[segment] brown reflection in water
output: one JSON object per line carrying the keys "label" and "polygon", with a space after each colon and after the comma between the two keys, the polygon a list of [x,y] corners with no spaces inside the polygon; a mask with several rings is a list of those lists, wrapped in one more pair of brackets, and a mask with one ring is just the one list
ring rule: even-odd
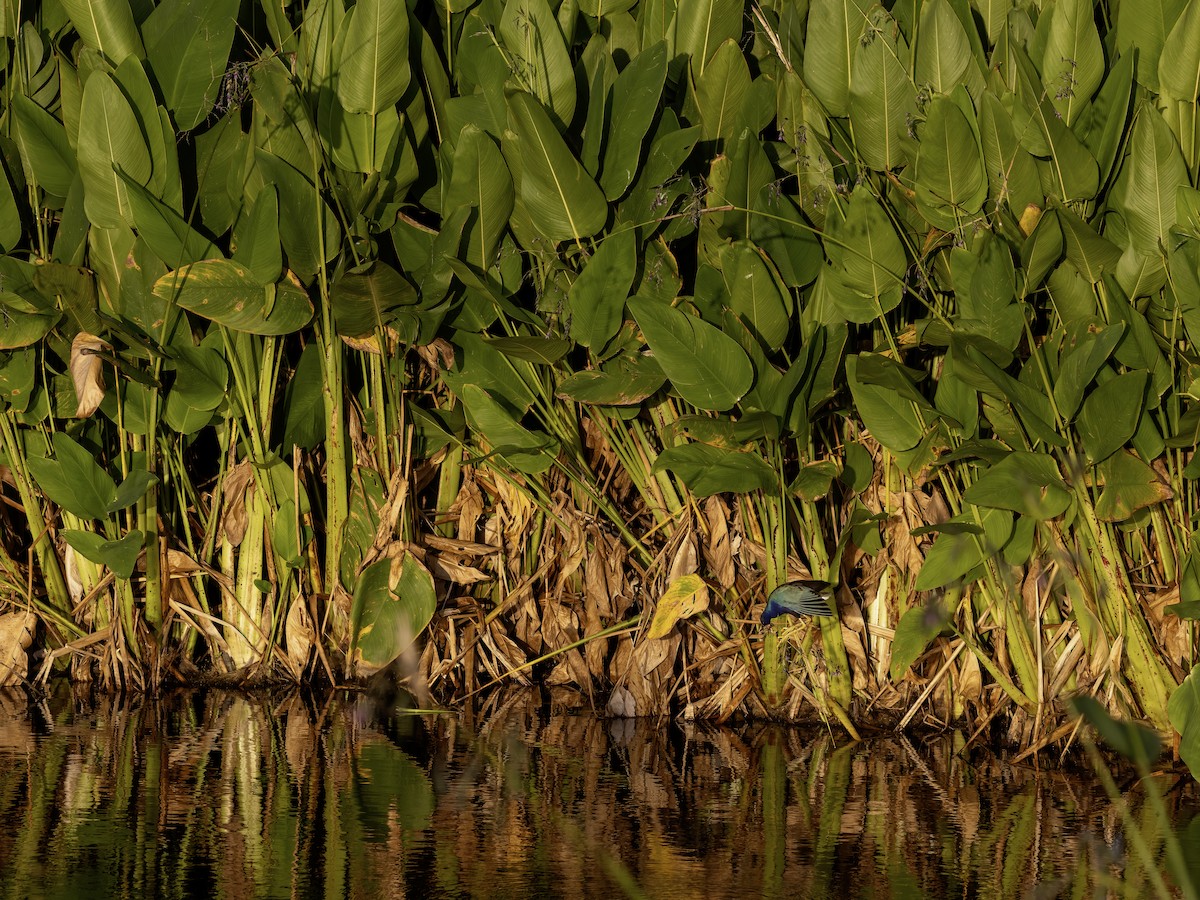
{"label": "brown reflection in water", "polygon": [[[688,729],[564,712],[550,715],[529,695],[498,696],[475,712],[428,717],[380,716],[355,695],[255,697],[217,693],[174,694],[158,702],[81,697],[63,687],[36,704],[19,692],[0,695],[0,850],[0,896],[13,897],[575,897],[629,894],[661,897],[1025,896],[1083,895],[1096,890],[1148,895],[1150,874],[1127,846],[1119,812],[1092,778],[1015,766],[988,755],[956,756],[953,736],[918,742],[898,736],[845,747],[827,735],[757,725],[741,729]],[[1162,860],[1165,832],[1136,785],[1125,796],[1156,860]],[[1197,807],[1194,784],[1164,776],[1156,781],[1181,829]]]}

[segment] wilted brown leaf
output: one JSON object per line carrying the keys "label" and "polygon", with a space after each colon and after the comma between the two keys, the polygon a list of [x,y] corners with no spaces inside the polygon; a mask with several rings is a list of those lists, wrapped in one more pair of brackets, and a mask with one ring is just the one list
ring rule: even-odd
{"label": "wilted brown leaf", "polygon": [[74,338],[71,349],[69,368],[77,399],[76,417],[83,418],[90,417],[102,402],[105,392],[103,376],[103,361],[96,353],[103,351],[111,351],[112,346],[88,332],[80,332]]}
{"label": "wilted brown leaf", "polygon": [[734,584],[736,575],[726,507],[724,503],[718,495],[713,495],[705,501],[704,512],[708,527],[708,539],[704,546],[704,555],[710,571],[723,590],[729,590]]}
{"label": "wilted brown leaf", "polygon": [[28,660],[26,652],[33,639],[36,617],[31,611],[17,611],[0,616],[0,687],[16,686],[22,683],[28,672]]}
{"label": "wilted brown leaf", "polygon": [[253,472],[249,461],[243,461],[233,466],[226,475],[223,487],[223,512],[221,522],[225,537],[235,546],[239,546],[244,538],[247,525],[247,517],[246,504],[249,493],[255,489]]}
{"label": "wilted brown leaf", "polygon": [[306,598],[299,596],[292,601],[286,618],[285,641],[288,659],[297,678],[298,678],[307,664],[312,648],[315,635],[311,617],[307,608]]}

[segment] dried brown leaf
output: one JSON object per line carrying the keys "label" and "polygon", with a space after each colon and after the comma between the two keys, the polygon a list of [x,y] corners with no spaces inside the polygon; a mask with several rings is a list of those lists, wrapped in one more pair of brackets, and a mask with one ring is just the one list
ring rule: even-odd
{"label": "dried brown leaf", "polygon": [[106,392],[103,377],[103,361],[97,354],[104,351],[111,351],[112,347],[100,338],[87,332],[80,332],[73,339],[70,356],[69,368],[77,399],[76,417],[83,418],[90,417],[100,405]]}
{"label": "dried brown leaf", "polygon": [[17,611],[0,616],[0,687],[20,686],[28,672],[28,659],[26,651],[32,642],[37,619],[33,613],[28,611]]}
{"label": "dried brown leaf", "polygon": [[729,590],[734,584],[736,575],[726,505],[717,494],[705,500],[704,512],[708,528],[707,541],[704,546],[704,555],[710,572],[723,590]]}
{"label": "dried brown leaf", "polygon": [[250,493],[256,489],[252,468],[249,461],[243,461],[233,466],[226,475],[222,491],[223,499],[223,510],[221,525],[224,535],[232,545],[239,546],[244,538],[247,525],[247,515],[246,504]]}

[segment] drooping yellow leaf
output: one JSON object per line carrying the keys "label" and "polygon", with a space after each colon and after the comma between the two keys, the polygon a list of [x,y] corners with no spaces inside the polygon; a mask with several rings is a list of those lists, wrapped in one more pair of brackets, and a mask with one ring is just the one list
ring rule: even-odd
{"label": "drooping yellow leaf", "polygon": [[707,609],[709,602],[709,590],[702,578],[696,574],[689,574],[674,580],[656,604],[655,614],[647,635],[651,640],[665,637],[679,620],[688,618]]}

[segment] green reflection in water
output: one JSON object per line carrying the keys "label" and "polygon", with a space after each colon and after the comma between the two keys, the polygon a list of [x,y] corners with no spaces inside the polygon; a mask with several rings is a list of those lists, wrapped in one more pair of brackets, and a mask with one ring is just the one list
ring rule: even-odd
{"label": "green reflection in water", "polygon": [[[380,718],[355,696],[262,698],[212,692],[173,695],[158,701],[86,700],[63,687],[36,704],[17,692],[0,698],[0,897],[32,897],[348,897],[887,897],[1038,896],[1149,895],[1149,875],[1125,849],[1120,815],[1091,778],[1037,772],[978,754],[967,762],[955,754],[953,738],[915,744],[900,737],[841,747],[831,737],[759,725],[740,730],[681,729],[574,714],[546,715],[531,697],[497,695],[485,709],[457,716]],[[1187,821],[1198,795],[1190,779],[1158,778],[1189,852],[1200,849],[1200,820]],[[1125,798],[1158,859],[1166,833],[1136,785]]]}

